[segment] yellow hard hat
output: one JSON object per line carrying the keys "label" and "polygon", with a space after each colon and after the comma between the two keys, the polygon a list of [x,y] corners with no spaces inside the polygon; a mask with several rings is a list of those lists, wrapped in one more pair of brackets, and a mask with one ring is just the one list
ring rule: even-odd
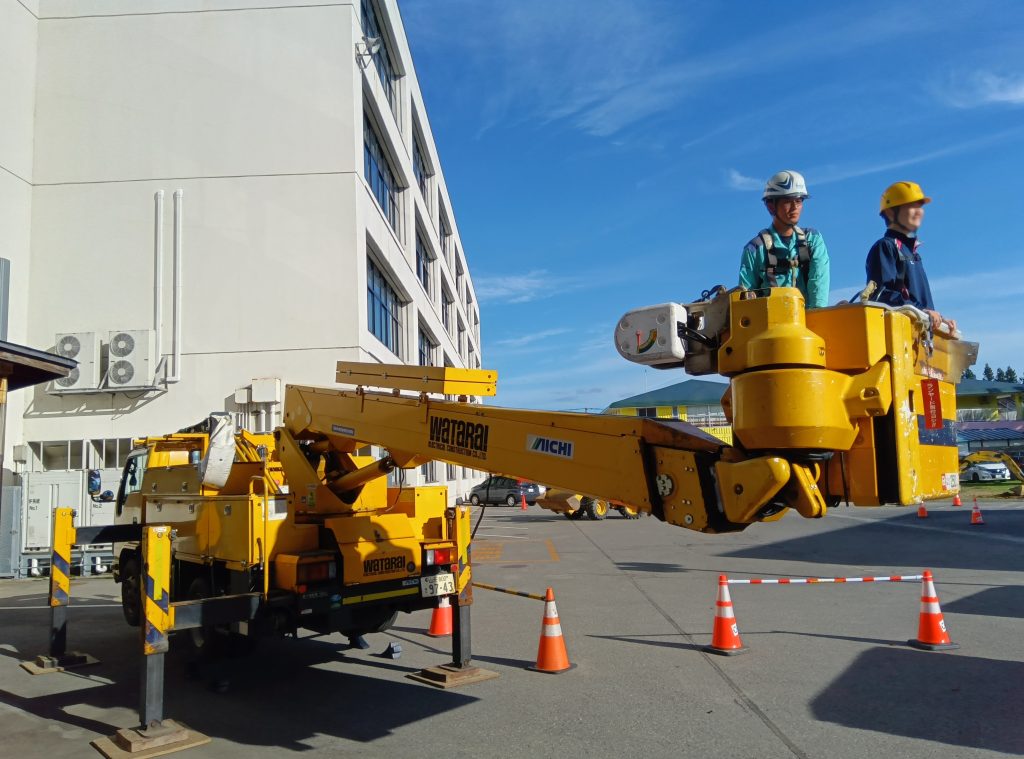
{"label": "yellow hard hat", "polygon": [[915,202],[922,201],[926,204],[931,202],[931,198],[924,195],[923,191],[917,183],[906,181],[900,181],[892,184],[881,194],[880,213],[887,209]]}

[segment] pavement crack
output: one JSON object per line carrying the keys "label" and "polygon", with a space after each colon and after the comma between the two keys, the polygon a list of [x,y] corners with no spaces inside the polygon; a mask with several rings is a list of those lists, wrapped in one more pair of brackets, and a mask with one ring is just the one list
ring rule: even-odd
{"label": "pavement crack", "polygon": [[[741,687],[721,666],[713,655],[701,650],[693,635],[681,627],[672,616],[655,601],[640,585],[635,576],[619,568],[619,572],[624,575],[640,594],[668,623],[681,636],[697,650],[711,668],[734,693],[738,703],[761,721],[797,759],[810,759],[810,755],[805,752],[789,738],[775,722],[745,693]],[[613,566],[618,567],[613,558],[586,532],[577,525],[574,525],[581,535],[587,539]]]}

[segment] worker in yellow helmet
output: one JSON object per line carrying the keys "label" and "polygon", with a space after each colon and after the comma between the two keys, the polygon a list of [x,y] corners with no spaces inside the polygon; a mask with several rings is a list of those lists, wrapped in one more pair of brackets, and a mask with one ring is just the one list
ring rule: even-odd
{"label": "worker in yellow helmet", "polygon": [[912,305],[926,312],[930,316],[932,328],[938,328],[943,321],[947,322],[952,330],[957,329],[954,320],[943,318],[936,309],[919,249],[920,244],[917,233],[923,222],[925,205],[931,202],[917,183],[906,181],[892,183],[882,194],[879,214],[887,224],[887,232],[870,248],[866,262],[867,280],[877,286],[870,299],[893,306]]}

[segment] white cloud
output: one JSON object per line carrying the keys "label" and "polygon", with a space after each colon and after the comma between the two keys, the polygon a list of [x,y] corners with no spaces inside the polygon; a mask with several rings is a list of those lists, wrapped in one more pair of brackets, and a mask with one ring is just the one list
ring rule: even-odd
{"label": "white cloud", "polygon": [[1024,74],[1002,75],[987,71],[977,71],[966,74],[955,74],[946,81],[933,86],[933,90],[939,99],[952,107],[961,108],[971,108],[993,104],[1024,105]]}
{"label": "white cloud", "polygon": [[509,338],[495,341],[490,347],[497,348],[521,348],[543,340],[570,332],[570,328],[554,328],[524,335],[514,338]]}
{"label": "white cloud", "polygon": [[808,182],[812,187],[822,185],[844,181],[850,179],[928,162],[933,160],[976,150],[1006,140],[1024,135],[1024,128],[1014,128],[970,140],[962,140],[950,145],[915,155],[883,161],[855,164],[831,164],[812,168],[807,171]]}
{"label": "white cloud", "polygon": [[732,189],[742,191],[747,191],[761,189],[763,185],[763,181],[753,177],[744,175],[735,169],[730,168],[727,173],[727,184]]}
{"label": "white cloud", "polygon": [[[758,76],[764,68],[763,35],[733,41],[697,55],[690,52],[701,20],[683,4],[616,0],[591,0],[579,3],[522,0],[512,3],[481,3],[477,0],[449,0],[446,13],[438,13],[436,0],[406,0],[402,10],[412,37],[446,53],[458,66],[447,71],[451,80],[485,69],[496,73],[481,98],[478,87],[467,87],[481,113],[480,134],[499,125],[509,126],[532,121],[543,123],[562,121],[594,137],[607,137],[670,110],[705,87],[729,78]],[[840,57],[866,47],[880,47],[900,38],[911,26],[917,35],[943,32],[960,17],[977,14],[970,4],[959,4],[923,17],[914,9],[888,6],[871,13],[863,12],[852,18],[846,8],[827,8],[787,25],[787,36],[801,44],[772,47],[772,65],[810,65],[812,61]]]}
{"label": "white cloud", "polygon": [[522,274],[514,274],[495,276],[482,276],[475,278],[475,288],[481,301],[514,304],[520,304],[557,296],[585,287],[587,282],[583,278],[554,275],[546,270],[539,269]]}

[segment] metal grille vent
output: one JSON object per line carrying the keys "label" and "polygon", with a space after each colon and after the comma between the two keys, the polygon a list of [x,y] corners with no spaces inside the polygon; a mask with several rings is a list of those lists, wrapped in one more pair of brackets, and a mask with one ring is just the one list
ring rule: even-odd
{"label": "metal grille vent", "polygon": [[131,362],[123,360],[119,360],[110,365],[109,376],[110,382],[116,385],[128,385],[134,377],[135,369]]}
{"label": "metal grille vent", "polygon": [[81,342],[75,335],[64,335],[60,340],[56,346],[57,355],[67,358],[74,358],[78,356],[81,351]]}
{"label": "metal grille vent", "polygon": [[123,332],[115,335],[110,341],[109,346],[109,350],[112,355],[118,358],[123,358],[131,354],[135,349],[135,339],[129,334]]}
{"label": "metal grille vent", "polygon": [[65,388],[74,387],[79,380],[80,376],[80,370],[76,367],[70,371],[68,376],[57,379],[55,382],[58,386]]}

